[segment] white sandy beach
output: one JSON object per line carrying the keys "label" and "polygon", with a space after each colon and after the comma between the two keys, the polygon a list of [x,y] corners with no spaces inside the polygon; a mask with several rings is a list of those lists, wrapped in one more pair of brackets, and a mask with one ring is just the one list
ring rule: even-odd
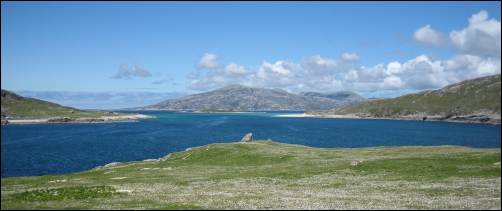
{"label": "white sandy beach", "polygon": [[274,115],[274,117],[299,117],[297,118],[302,117],[315,117],[315,115],[313,115],[302,113],[296,113],[294,114],[282,114]]}

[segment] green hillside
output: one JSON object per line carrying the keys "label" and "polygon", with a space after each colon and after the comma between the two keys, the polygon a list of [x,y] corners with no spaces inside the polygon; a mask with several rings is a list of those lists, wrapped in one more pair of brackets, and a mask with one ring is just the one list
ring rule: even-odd
{"label": "green hillside", "polygon": [[267,141],[245,143],[211,144],[171,154],[158,160],[114,164],[88,171],[70,174],[29,177],[5,178],[1,179],[1,209],[7,209],[501,209],[500,149],[479,149],[450,146],[428,147],[390,147],[339,149],[314,148]]}
{"label": "green hillside", "polygon": [[446,117],[479,113],[487,115],[498,114],[500,119],[501,102],[501,76],[499,75],[484,77],[453,84],[438,90],[421,92],[390,99],[375,100],[337,109],[331,112],[337,114],[344,114],[365,113],[375,117],[394,117],[419,114],[430,115],[438,115]]}
{"label": "green hillside", "polygon": [[45,101],[32,98],[23,97],[16,94],[12,92],[1,89],[1,118],[4,119],[8,118],[11,119],[24,119],[37,118],[63,117],[61,116],[73,118],[86,117],[97,117],[101,116],[105,114],[104,112],[98,112],[84,111],[73,108],[63,106],[53,103]]}

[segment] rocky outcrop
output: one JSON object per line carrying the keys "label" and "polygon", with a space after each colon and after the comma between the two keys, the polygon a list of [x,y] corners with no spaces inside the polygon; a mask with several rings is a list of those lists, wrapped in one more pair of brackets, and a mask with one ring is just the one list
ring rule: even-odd
{"label": "rocky outcrop", "polygon": [[[125,122],[136,121],[140,119],[145,119],[154,118],[156,117],[140,114],[125,114],[121,115],[106,116],[94,117],[84,117],[80,118],[62,117],[56,117],[40,119],[13,119],[8,120],[8,124],[33,124],[54,123],[89,123],[110,122],[108,123],[115,122]],[[3,119],[2,122],[3,124]]]}
{"label": "rocky outcrop", "polygon": [[251,133],[247,133],[241,140],[241,142],[252,142],[253,140],[253,134]]}
{"label": "rocky outcrop", "polygon": [[46,121],[49,123],[63,123],[75,121],[75,119],[74,118],[66,117],[54,117],[56,118],[51,118]]}

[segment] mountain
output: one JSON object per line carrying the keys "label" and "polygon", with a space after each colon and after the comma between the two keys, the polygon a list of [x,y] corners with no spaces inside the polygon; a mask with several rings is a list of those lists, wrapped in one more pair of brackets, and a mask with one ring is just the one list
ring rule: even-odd
{"label": "mountain", "polygon": [[335,100],[340,104],[343,105],[349,105],[361,102],[368,100],[367,99],[354,92],[348,91],[340,91],[336,92],[328,93],[308,92],[304,92],[299,94],[305,96],[318,97],[327,98]]}
{"label": "mountain", "polygon": [[1,119],[28,119],[32,118],[36,119],[43,118],[49,118],[58,116],[62,116],[70,118],[83,117],[97,117],[106,114],[102,112],[98,112],[84,111],[69,107],[62,106],[58,104],[46,101],[33,98],[23,97],[12,92],[1,89]]}
{"label": "mountain", "polygon": [[176,99],[167,100],[151,106],[144,107],[144,109],[175,110],[210,111],[267,111],[288,110],[292,111],[315,110],[323,110],[332,109],[340,105],[337,101],[332,99],[314,96],[306,96],[290,93],[280,89],[272,89],[256,88],[239,85],[231,85],[212,91],[188,96]]}
{"label": "mountain", "polygon": [[389,99],[374,100],[350,106],[341,107],[321,114],[337,114],[341,115],[354,114],[359,116],[374,117],[406,118],[423,119],[432,118],[442,120],[491,121],[500,122],[501,98],[501,75],[495,75],[473,79],[450,85],[438,90],[433,90],[423,91],[418,93],[405,95],[400,97]]}

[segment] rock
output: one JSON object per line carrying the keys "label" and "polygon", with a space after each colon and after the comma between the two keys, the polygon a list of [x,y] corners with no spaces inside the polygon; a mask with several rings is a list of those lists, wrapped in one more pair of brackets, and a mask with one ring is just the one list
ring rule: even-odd
{"label": "rock", "polygon": [[104,168],[116,166],[122,163],[120,162],[111,162],[113,163],[109,163],[103,166]]}
{"label": "rock", "polygon": [[247,133],[241,140],[241,142],[252,142],[253,140],[253,134],[251,133]]}
{"label": "rock", "polygon": [[47,120],[47,122],[52,123],[70,122],[75,120],[75,119],[67,117],[54,117],[56,118],[51,118]]}

